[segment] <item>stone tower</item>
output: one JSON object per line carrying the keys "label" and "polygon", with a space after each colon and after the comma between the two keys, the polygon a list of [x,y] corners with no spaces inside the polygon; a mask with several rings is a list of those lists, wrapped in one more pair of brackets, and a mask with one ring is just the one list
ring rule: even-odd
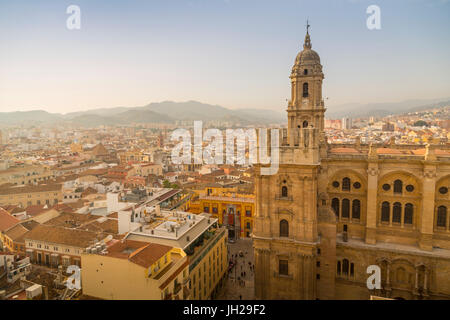
{"label": "stone tower", "polygon": [[[297,56],[290,76],[292,89],[287,111],[288,115],[288,130],[284,129],[280,135],[279,171],[273,175],[260,175],[262,165],[256,165],[256,215],[253,235],[255,256],[255,295],[257,299],[318,299],[318,290],[325,292],[327,288],[334,288],[334,277],[320,283],[327,286],[321,289],[318,283],[322,252],[321,243],[326,243],[327,259],[322,268],[330,267],[329,273],[334,275],[334,262],[329,260],[335,259],[335,245],[334,240],[336,236],[335,215],[330,211],[327,196],[319,196],[318,191],[320,160],[320,155],[325,146],[324,133],[324,103],[322,97],[322,82],[324,78],[319,55],[312,49],[308,26],[303,49]],[[334,298],[334,289],[324,298]]]}

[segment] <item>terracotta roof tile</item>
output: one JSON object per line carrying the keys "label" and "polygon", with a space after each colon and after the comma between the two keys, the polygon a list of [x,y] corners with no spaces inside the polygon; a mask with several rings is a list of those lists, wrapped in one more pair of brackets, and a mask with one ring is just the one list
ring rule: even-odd
{"label": "terracotta roof tile", "polygon": [[2,208],[0,208],[0,231],[3,231],[8,229],[20,222],[21,221],[11,215],[5,210]]}

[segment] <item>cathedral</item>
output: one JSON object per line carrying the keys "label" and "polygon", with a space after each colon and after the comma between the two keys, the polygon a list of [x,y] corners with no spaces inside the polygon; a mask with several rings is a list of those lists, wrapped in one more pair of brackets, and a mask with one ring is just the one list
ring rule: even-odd
{"label": "cathedral", "polygon": [[[307,28],[302,52],[297,55],[291,74],[291,98],[287,105],[288,126],[280,131],[279,170],[275,175],[260,175],[262,164],[255,165],[256,215],[254,219],[253,242],[255,261],[255,299],[368,299],[372,296],[400,299],[450,299],[450,220],[449,215],[450,149],[443,145],[396,145],[393,141],[388,145],[363,144],[357,139],[354,144],[329,144],[324,131],[325,104],[322,95],[323,72],[319,54],[312,49],[311,39]],[[369,289],[367,267],[377,265],[381,271],[381,288]]]}

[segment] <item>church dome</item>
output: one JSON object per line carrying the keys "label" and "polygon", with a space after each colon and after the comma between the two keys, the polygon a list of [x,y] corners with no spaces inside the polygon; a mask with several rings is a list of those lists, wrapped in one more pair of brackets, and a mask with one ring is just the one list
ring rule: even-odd
{"label": "church dome", "polygon": [[295,62],[296,65],[315,64],[320,64],[320,58],[317,52],[311,49],[307,48],[298,53]]}
{"label": "church dome", "polygon": [[308,28],[309,28],[309,23],[307,26],[307,31],[304,42],[303,46],[303,50],[296,55],[295,63],[293,67],[292,73],[296,75],[301,75],[305,74],[306,76],[305,69],[306,69],[315,73],[321,73],[322,68],[320,62],[320,57],[318,53],[312,49],[311,41]]}

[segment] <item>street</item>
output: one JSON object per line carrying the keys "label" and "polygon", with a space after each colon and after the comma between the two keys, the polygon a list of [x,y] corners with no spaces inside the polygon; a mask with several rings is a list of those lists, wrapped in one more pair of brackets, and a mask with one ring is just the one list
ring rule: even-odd
{"label": "street", "polygon": [[[229,252],[228,256],[235,264],[229,272],[225,285],[221,291],[217,294],[216,300],[254,300],[254,272],[250,269],[254,262],[253,256],[252,239],[248,238],[242,238],[244,239],[239,239],[234,243],[228,243],[228,248]],[[242,253],[242,257],[238,256],[241,251]]]}

